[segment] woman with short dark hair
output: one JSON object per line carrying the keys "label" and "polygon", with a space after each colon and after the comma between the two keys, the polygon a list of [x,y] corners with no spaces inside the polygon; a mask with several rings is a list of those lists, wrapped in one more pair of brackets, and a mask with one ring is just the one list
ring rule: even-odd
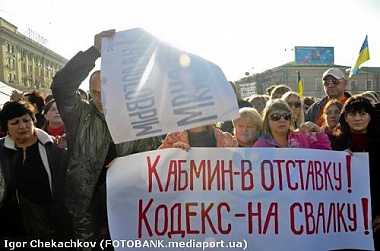
{"label": "woman with short dark hair", "polygon": [[[62,238],[70,236],[71,227],[67,217],[65,206],[65,180],[67,169],[66,151],[58,147],[53,137],[42,130],[35,127],[36,119],[33,110],[32,105],[23,101],[11,101],[6,103],[0,113],[0,122],[2,129],[8,134],[0,140],[0,236],[10,238],[52,238],[57,237]],[[39,228],[39,223],[31,222],[31,217],[25,215],[25,209],[37,208],[38,213],[52,209],[47,213],[43,213],[44,223],[48,228]]]}
{"label": "woman with short dark hair", "polygon": [[368,152],[369,158],[370,186],[371,196],[372,216],[374,232],[374,236],[375,250],[380,250],[380,184],[379,180],[380,176],[380,159],[379,155],[380,151],[380,141],[378,137],[376,137],[376,132],[379,118],[375,114],[375,108],[368,99],[360,95],[356,95],[349,98],[346,102],[341,113],[339,121],[339,125],[335,130],[334,135],[337,136],[337,140],[332,141],[332,150],[346,150],[352,154],[356,152]]}

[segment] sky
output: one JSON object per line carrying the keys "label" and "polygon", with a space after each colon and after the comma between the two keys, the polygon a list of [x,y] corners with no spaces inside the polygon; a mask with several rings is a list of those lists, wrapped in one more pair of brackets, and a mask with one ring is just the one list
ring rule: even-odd
{"label": "sky", "polygon": [[[161,40],[187,52],[196,54],[216,64],[222,69],[228,80],[236,81],[244,77],[245,72],[258,73],[294,60],[294,46],[323,46],[334,47],[335,64],[350,66],[354,64],[365,37],[367,34],[371,59],[363,65],[380,67],[380,0],[320,0],[316,1],[292,0],[283,1],[279,0],[144,0],[17,0],[0,0],[0,16],[18,27],[19,33],[26,34],[29,28],[48,40],[47,47],[66,58],[69,59],[81,50],[85,50],[93,44],[94,35],[103,30],[112,29],[119,31],[140,27],[151,33]],[[87,88],[88,83],[83,83],[81,87]]]}

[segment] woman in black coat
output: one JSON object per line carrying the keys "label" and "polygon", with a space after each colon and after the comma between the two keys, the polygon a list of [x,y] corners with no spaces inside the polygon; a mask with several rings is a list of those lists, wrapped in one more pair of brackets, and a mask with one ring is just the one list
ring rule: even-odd
{"label": "woman in black coat", "polygon": [[[31,105],[22,101],[12,101],[5,104],[0,113],[0,120],[1,128],[8,134],[0,140],[0,239],[11,240],[17,238],[67,238],[71,235],[71,221],[65,206],[65,181],[67,169],[67,161],[66,150],[59,148],[54,138],[42,130],[35,127],[36,119]],[[30,213],[38,213],[38,217],[34,219]],[[37,218],[44,221],[39,222]]]}
{"label": "woman in black coat", "polygon": [[380,168],[380,145],[379,112],[376,112],[376,108],[372,105],[368,99],[360,96],[351,96],[346,102],[341,113],[339,121],[339,125],[334,134],[337,138],[331,142],[332,150],[346,150],[353,154],[356,152],[368,152],[369,157],[370,179],[370,184],[372,211],[372,215],[374,234],[375,250],[380,250]]}

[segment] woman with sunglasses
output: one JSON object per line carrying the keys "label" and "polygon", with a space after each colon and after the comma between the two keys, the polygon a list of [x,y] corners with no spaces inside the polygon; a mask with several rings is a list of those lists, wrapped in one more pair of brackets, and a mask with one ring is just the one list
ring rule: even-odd
{"label": "woman with sunglasses", "polygon": [[272,100],[264,110],[263,121],[263,136],[254,143],[253,147],[275,147],[298,148],[303,148],[322,149],[331,150],[331,145],[328,137],[323,130],[313,122],[308,122],[301,124],[299,130],[292,129],[291,124],[291,118],[292,114],[289,106],[284,100]]}
{"label": "woman with sunglasses", "polygon": [[304,121],[304,115],[302,105],[302,101],[298,93],[293,91],[289,91],[284,94],[281,98],[281,100],[285,101],[289,106],[291,109],[291,115],[292,113],[291,122],[291,126],[295,129],[299,128],[299,127]]}

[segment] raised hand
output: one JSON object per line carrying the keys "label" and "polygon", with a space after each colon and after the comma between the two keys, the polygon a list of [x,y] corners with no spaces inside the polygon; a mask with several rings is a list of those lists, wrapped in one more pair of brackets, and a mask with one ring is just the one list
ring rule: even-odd
{"label": "raised hand", "polygon": [[115,29],[111,29],[109,30],[103,31],[95,35],[94,40],[94,46],[100,53],[101,51],[101,46],[102,38],[105,37],[109,37],[114,35],[116,31]]}

